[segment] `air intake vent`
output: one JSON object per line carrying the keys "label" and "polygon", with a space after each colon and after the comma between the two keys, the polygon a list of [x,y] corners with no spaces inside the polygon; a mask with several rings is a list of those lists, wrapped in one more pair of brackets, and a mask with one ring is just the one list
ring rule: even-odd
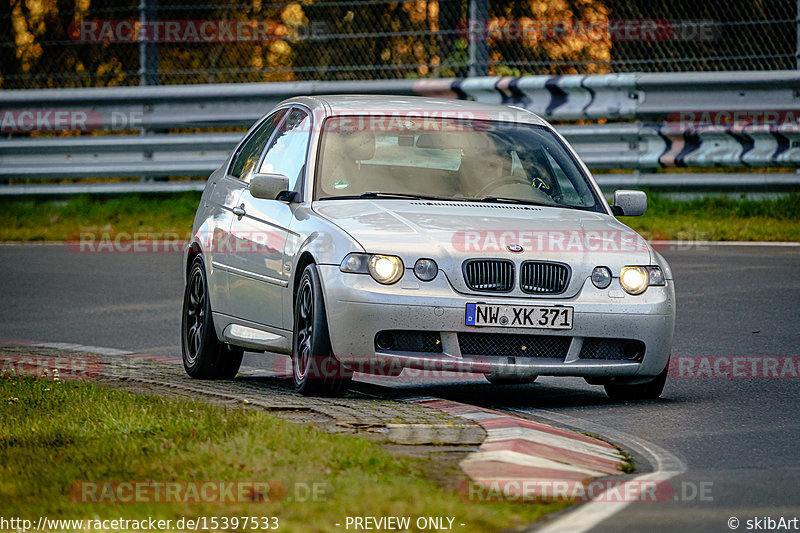
{"label": "air intake vent", "polygon": [[457,337],[462,355],[505,356],[565,359],[573,337],[566,336],[490,333],[466,333],[460,332]]}
{"label": "air intake vent", "polygon": [[590,338],[588,337],[584,339],[579,356],[580,359],[610,360],[624,360],[622,359],[641,361],[645,352],[645,345],[642,341],[627,339],[603,338]]}
{"label": "air intake vent", "polygon": [[436,207],[440,206],[453,207],[460,207],[490,209],[506,209],[532,211],[541,211],[541,208],[522,205],[486,204],[488,203],[472,202],[465,201],[457,202],[435,201],[412,201],[410,205],[422,205]]}
{"label": "air intake vent", "polygon": [[385,330],[377,333],[374,342],[376,350],[381,351],[405,351],[410,352],[443,353],[440,332],[395,330]]}
{"label": "air intake vent", "polygon": [[527,293],[549,295],[562,293],[566,290],[570,277],[570,267],[562,263],[545,262],[527,261],[522,264],[520,279],[520,286],[522,290]]}
{"label": "air intake vent", "polygon": [[463,267],[466,283],[469,288],[476,291],[495,292],[508,292],[512,290],[514,283],[514,266],[512,262],[508,260],[496,259],[473,259],[465,262]]}

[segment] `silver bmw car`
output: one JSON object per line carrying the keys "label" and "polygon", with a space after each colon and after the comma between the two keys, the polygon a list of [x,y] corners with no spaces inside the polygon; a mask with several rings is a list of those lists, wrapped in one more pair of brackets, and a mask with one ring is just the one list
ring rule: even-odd
{"label": "silver bmw car", "polygon": [[288,99],[258,120],[207,183],[194,221],[192,241],[185,251],[185,292],[182,323],[183,364],[189,376],[211,380],[235,377],[245,351],[291,354],[295,388],[303,394],[332,395],[344,393],[354,372],[396,376],[405,369],[483,373],[492,384],[532,383],[539,375],[584,377],[589,384],[602,385],[613,399],[654,399],[663,392],[674,331],[675,297],[671,270],[661,254],[615,217],[642,215],[646,209],[646,195],[637,191],[617,191],[610,206],[588,170],[570,146],[546,121],[523,109],[447,99],[353,95]]}

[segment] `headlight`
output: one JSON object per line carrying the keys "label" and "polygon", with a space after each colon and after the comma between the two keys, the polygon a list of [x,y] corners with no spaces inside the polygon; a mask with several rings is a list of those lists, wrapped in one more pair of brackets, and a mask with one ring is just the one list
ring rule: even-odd
{"label": "headlight", "polygon": [[612,275],[609,267],[599,266],[593,269],[591,276],[592,283],[599,289],[603,289],[607,288],[610,284],[612,279]]}
{"label": "headlight", "polygon": [[403,276],[404,266],[401,259],[397,256],[383,255],[370,255],[368,262],[368,268],[371,276],[380,283],[388,285],[397,282]]}
{"label": "headlight", "polygon": [[344,259],[340,265],[340,271],[351,273],[368,273],[368,263],[369,255],[361,253],[349,253]]}
{"label": "headlight", "polygon": [[644,292],[649,284],[649,275],[647,267],[637,266],[626,266],[621,269],[620,278],[620,283],[623,289],[630,294],[637,295]]}
{"label": "headlight", "polygon": [[417,278],[423,281],[430,281],[434,279],[438,272],[438,266],[434,260],[422,258],[417,260],[414,266],[414,272]]}

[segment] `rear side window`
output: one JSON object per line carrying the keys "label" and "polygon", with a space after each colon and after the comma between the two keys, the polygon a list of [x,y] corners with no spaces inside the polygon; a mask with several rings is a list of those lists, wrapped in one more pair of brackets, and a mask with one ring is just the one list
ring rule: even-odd
{"label": "rear side window", "polygon": [[286,109],[282,109],[271,115],[266,119],[262,123],[240,147],[234,158],[230,171],[230,175],[248,182],[258,162],[266,144],[285,113]]}

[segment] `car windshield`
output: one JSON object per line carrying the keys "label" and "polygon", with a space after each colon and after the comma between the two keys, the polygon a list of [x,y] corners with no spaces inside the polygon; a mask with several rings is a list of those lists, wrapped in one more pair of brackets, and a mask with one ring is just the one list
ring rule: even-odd
{"label": "car windshield", "polygon": [[439,118],[412,118],[377,120],[372,116],[329,117],[324,123],[316,175],[315,199],[364,198],[444,198],[452,200],[526,203],[602,211],[601,205],[586,177],[558,137],[544,127],[527,124]]}

